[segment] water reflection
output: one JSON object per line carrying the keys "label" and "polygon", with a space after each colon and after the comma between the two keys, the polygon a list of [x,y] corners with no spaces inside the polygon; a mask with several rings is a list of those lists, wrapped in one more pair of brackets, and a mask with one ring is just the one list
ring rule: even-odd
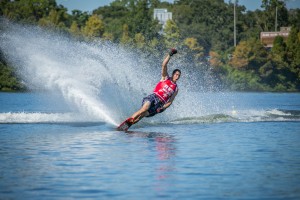
{"label": "water reflection", "polygon": [[154,142],[155,145],[154,145],[157,152],[157,159],[161,161],[168,160],[175,156],[176,150],[175,144],[176,140],[175,140],[174,136],[166,133],[148,132],[132,131],[127,131],[127,133],[131,136],[147,138],[149,142]]}
{"label": "water reflection", "polygon": [[152,151],[154,151],[156,155],[156,166],[154,166],[155,171],[154,172],[154,179],[156,180],[155,185],[155,189],[160,195],[168,190],[172,189],[172,184],[176,182],[172,181],[173,177],[174,173],[172,173],[176,171],[176,165],[175,160],[177,148],[176,147],[176,140],[174,136],[170,134],[165,133],[151,132],[128,131],[128,135],[135,137],[141,137],[147,139],[147,143],[152,147]]}

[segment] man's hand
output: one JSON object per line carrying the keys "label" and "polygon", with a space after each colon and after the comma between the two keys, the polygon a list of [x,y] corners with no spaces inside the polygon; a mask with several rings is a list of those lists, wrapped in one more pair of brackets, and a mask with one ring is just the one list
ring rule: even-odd
{"label": "man's hand", "polygon": [[158,108],[157,111],[157,113],[161,113],[166,110],[163,108]]}
{"label": "man's hand", "polygon": [[171,50],[170,48],[169,55],[172,56],[177,53],[177,50],[175,48],[172,48]]}

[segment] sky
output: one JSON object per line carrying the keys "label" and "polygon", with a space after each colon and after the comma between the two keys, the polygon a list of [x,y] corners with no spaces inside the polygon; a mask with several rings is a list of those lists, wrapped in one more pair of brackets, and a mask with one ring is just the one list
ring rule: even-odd
{"label": "sky", "polygon": [[[86,11],[91,12],[101,6],[109,5],[110,3],[114,1],[115,0],[56,0],[57,4],[61,4],[69,10],[70,14],[72,10],[77,9],[82,11]],[[247,10],[252,10],[260,9],[261,4],[262,0],[239,0],[239,5],[243,5],[245,6]],[[288,8],[300,8],[300,0],[288,0],[286,4]],[[160,1],[165,1],[173,3],[174,0],[162,0]],[[225,0],[225,2],[229,2],[229,0]],[[232,2],[235,0],[231,0]]]}

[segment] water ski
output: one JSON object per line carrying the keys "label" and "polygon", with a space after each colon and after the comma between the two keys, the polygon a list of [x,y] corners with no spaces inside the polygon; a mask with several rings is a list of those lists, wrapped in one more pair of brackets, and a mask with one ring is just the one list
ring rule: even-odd
{"label": "water ski", "polygon": [[129,118],[127,119],[120,124],[117,128],[117,131],[126,131],[130,128],[133,123],[129,121],[131,118]]}

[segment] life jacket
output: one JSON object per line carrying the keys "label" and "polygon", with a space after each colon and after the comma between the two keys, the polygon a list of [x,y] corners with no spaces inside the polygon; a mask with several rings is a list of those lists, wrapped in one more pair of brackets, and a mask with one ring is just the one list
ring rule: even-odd
{"label": "life jacket", "polygon": [[153,91],[159,98],[163,103],[167,103],[170,99],[173,94],[178,90],[177,84],[172,82],[169,76],[167,79],[159,82],[158,83],[154,89]]}

